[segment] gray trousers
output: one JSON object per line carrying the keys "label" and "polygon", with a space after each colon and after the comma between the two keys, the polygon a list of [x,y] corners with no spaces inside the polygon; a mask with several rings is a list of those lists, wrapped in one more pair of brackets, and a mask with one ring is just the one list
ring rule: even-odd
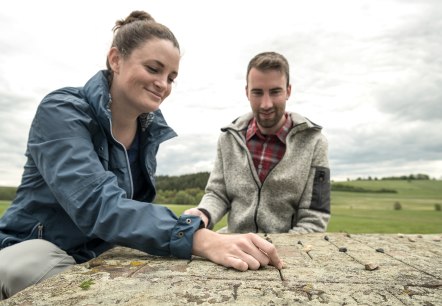
{"label": "gray trousers", "polygon": [[75,264],[75,259],[52,243],[42,239],[35,239],[22,242],[0,250],[0,300],[6,299],[29,286],[30,286],[61,272]]}

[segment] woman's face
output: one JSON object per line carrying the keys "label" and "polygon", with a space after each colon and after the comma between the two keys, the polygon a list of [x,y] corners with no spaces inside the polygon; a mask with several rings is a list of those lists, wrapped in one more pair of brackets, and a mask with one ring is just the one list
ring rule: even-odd
{"label": "woman's face", "polygon": [[112,48],[109,53],[109,61],[114,74],[111,87],[111,91],[113,102],[125,107],[125,111],[136,116],[142,113],[152,112],[158,109],[160,105],[171,93],[172,85],[178,74],[180,56],[180,52],[170,41],[161,39],[152,39],[132,51],[129,56],[123,57],[116,48]]}

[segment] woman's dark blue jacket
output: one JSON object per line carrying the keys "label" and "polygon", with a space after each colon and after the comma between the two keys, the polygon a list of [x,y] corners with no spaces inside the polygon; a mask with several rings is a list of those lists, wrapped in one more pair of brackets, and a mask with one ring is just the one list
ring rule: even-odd
{"label": "woman's dark blue jacket", "polygon": [[30,130],[26,154],[27,158],[22,179],[15,199],[0,221],[0,249],[25,240],[38,238],[51,241],[72,256],[80,263],[95,257],[115,245],[130,247],[155,255],[190,258],[194,231],[200,226],[200,218],[192,216],[182,216],[178,218],[168,208],[151,203],[155,197],[154,176],[156,169],[156,156],[160,143],[175,136],[175,132],[166,123],[160,111],[140,116],[141,136],[141,160],[142,170],[148,185],[143,195],[132,200],[133,186],[127,152],[112,136],[109,88],[106,71],[100,71],[81,88],[64,88],[53,92],[44,98],[38,108]]}

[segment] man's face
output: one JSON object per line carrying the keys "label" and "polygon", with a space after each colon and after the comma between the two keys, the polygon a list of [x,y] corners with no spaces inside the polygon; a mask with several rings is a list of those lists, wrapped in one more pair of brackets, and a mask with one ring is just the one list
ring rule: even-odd
{"label": "man's face", "polygon": [[257,121],[260,131],[264,134],[274,134],[281,128],[285,121],[285,107],[291,91],[291,85],[287,86],[287,81],[284,74],[277,70],[270,70],[262,71],[252,68],[249,73],[248,78],[248,83],[246,87],[246,94],[250,102],[253,113]]}

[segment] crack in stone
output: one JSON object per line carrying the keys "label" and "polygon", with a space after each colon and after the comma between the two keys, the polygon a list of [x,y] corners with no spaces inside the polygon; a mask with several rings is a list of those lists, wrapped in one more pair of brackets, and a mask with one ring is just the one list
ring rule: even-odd
{"label": "crack in stone", "polygon": [[238,295],[238,289],[240,286],[240,284],[234,284],[233,287],[233,297],[236,302]]}

